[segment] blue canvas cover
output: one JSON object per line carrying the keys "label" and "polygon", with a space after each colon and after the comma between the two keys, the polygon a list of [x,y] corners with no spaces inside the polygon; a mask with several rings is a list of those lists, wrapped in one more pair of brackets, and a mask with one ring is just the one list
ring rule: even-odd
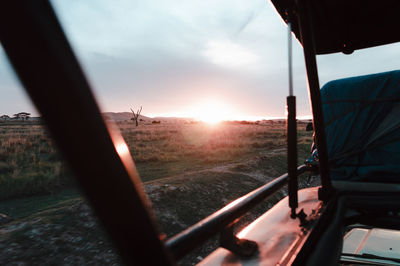
{"label": "blue canvas cover", "polygon": [[331,179],[339,181],[356,181],[390,183],[400,183],[400,71],[392,71],[383,73],[337,80],[327,83],[321,90],[327,139],[329,163],[331,171]]}

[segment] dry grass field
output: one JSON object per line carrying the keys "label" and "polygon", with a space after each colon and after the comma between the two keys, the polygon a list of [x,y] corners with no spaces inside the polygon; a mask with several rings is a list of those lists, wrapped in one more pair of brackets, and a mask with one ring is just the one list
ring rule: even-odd
{"label": "dry grass field", "polygon": [[[236,198],[260,186],[286,172],[285,124],[267,121],[259,124],[251,123],[223,123],[216,125],[201,123],[178,123],[144,124],[137,127],[130,122],[119,122],[119,127],[129,147],[152,204],[161,229],[169,237],[217,210]],[[119,264],[118,260],[98,227],[95,219],[76,188],[72,177],[42,125],[35,123],[0,123],[0,212],[9,216],[11,221],[0,225],[0,249],[0,264],[10,263],[14,261],[25,262],[32,259],[39,264],[59,264],[60,259],[65,261],[60,264]],[[312,137],[310,133],[305,131],[305,123],[299,123],[299,165],[308,155]],[[248,215],[250,220],[266,210],[286,194],[284,189],[273,198],[261,205]],[[182,265],[195,263],[200,258],[216,245],[211,242],[183,260]],[[304,179],[300,185],[305,186]]]}
{"label": "dry grass field", "polygon": [[52,193],[65,186],[70,183],[71,178],[66,167],[47,134],[45,128],[36,122],[11,122],[7,123],[0,123],[0,200],[37,194]]}

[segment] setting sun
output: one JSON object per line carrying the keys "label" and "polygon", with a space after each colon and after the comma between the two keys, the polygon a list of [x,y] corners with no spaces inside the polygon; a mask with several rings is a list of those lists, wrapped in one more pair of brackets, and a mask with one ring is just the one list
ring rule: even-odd
{"label": "setting sun", "polygon": [[214,101],[208,101],[200,104],[195,107],[192,113],[193,113],[193,117],[198,120],[211,124],[216,124],[222,121],[232,119],[232,111],[230,107],[225,104],[224,103],[213,100]]}

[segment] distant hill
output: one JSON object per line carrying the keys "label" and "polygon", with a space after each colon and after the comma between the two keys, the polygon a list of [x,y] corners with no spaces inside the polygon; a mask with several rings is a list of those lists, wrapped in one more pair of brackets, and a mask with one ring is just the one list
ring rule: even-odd
{"label": "distant hill", "polygon": [[[103,117],[116,121],[120,121],[131,120],[132,117],[133,119],[133,114],[130,112],[104,112],[106,113],[102,113]],[[147,120],[151,120],[152,118],[146,116],[140,115],[139,114],[139,119]]]}
{"label": "distant hill", "polygon": [[[155,117],[150,117],[142,115],[141,116],[140,114],[139,119],[150,121],[162,121],[165,123],[188,122],[196,121],[196,119],[195,118],[185,117],[163,117],[159,116]],[[131,112],[105,112],[101,114],[107,119],[108,119],[119,122],[122,121],[130,121],[133,116]],[[274,123],[285,123],[287,119],[283,118],[274,118],[258,120],[260,124],[273,122]],[[298,118],[299,123],[300,122],[308,122],[312,121],[312,119],[306,118]],[[231,120],[228,122],[241,122],[239,121],[231,121]],[[32,121],[37,119],[32,117]]]}
{"label": "distant hill", "polygon": [[193,118],[175,117],[154,117],[153,119],[157,121],[163,121],[165,123],[174,123],[191,122],[196,120]]}
{"label": "distant hill", "polygon": [[[130,120],[133,116],[131,112],[104,112],[106,113],[102,113],[103,117],[116,121],[123,121]],[[156,121],[162,121],[172,123],[186,121],[192,121],[195,119],[191,118],[170,117],[147,117],[149,116],[140,115],[139,118],[140,119],[151,121],[155,120]]]}

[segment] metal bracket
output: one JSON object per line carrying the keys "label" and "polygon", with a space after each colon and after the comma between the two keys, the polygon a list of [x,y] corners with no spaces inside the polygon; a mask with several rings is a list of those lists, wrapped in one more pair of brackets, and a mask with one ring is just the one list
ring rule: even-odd
{"label": "metal bracket", "polygon": [[308,221],[306,218],[307,218],[307,214],[304,211],[304,209],[301,209],[296,215],[296,209],[293,209],[292,207],[290,216],[293,220],[294,219],[298,218],[300,222],[300,226],[303,227],[307,225]]}
{"label": "metal bracket", "polygon": [[300,222],[300,226],[305,227],[303,226],[307,225],[308,222],[306,213],[305,214],[304,209],[301,209],[299,213],[297,213],[297,218],[299,218]]}
{"label": "metal bracket", "polygon": [[233,227],[235,223],[231,223],[222,230],[220,236],[220,246],[226,249],[227,249],[237,255],[245,257],[249,257],[253,255],[258,250],[258,246],[256,242],[250,240],[237,238],[233,231]]}

